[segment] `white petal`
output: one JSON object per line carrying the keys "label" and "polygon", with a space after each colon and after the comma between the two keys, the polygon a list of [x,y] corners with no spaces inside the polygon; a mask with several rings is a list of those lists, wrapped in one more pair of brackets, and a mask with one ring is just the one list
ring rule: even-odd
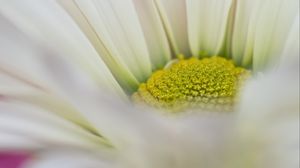
{"label": "white petal", "polygon": [[299,12],[298,14],[294,21],[293,25],[287,38],[283,52],[281,55],[280,60],[281,58],[280,64],[283,66],[287,64],[295,64],[299,63],[299,46],[300,48],[299,39],[300,34],[299,31]]}
{"label": "white petal", "polygon": [[166,36],[162,22],[161,22],[159,14],[157,10],[153,1],[149,1],[133,0],[133,1],[135,5],[136,11],[139,17],[139,20],[143,29],[144,34],[147,44],[153,69],[157,68],[161,68],[165,66],[170,59],[171,57],[170,47],[168,43],[168,40]]}
{"label": "white petal", "polygon": [[2,68],[4,67],[0,67],[0,96],[3,96],[8,93],[15,92],[13,93],[20,92],[18,93],[31,92],[44,91],[46,90],[32,81],[34,80],[28,80],[27,78],[23,78],[23,76],[18,76],[4,69]]}
{"label": "white petal", "polygon": [[250,65],[252,62],[253,50],[254,42],[255,26],[257,23],[257,17],[263,1],[257,0],[245,0],[241,1],[238,1],[236,10],[232,41],[232,56],[235,62],[239,65],[243,64],[245,66]]}
{"label": "white petal", "polygon": [[250,67],[252,63],[254,71],[258,71],[268,66],[278,62],[279,57],[282,53],[283,50],[286,45],[286,41],[291,30],[293,24],[299,11],[299,1],[295,0],[286,1],[278,0],[267,0],[263,1],[253,0],[238,1],[238,3],[232,45],[232,54],[235,61],[239,64],[248,67]]}
{"label": "white petal", "polygon": [[279,70],[267,73],[250,81],[249,82],[243,94],[241,108],[241,118],[251,122],[255,119],[258,123],[256,124],[266,124],[269,122],[274,123],[273,119],[283,120],[296,118],[294,119],[300,119],[294,116],[299,115],[299,93],[298,95],[299,87],[299,72],[298,70],[299,66],[299,62],[297,66],[292,66],[281,68]]}
{"label": "white petal", "polygon": [[228,19],[232,2],[232,0],[186,0],[187,9],[188,25],[188,33],[189,41],[193,55],[198,56],[200,54],[215,55],[219,53],[223,46],[224,39],[226,31]]}
{"label": "white petal", "polygon": [[242,148],[246,161],[252,161],[248,158],[256,159],[255,163],[259,163],[265,167],[272,167],[276,168],[287,167],[299,167],[299,70],[298,72],[299,67],[286,67],[283,69],[269,73],[261,78],[250,82],[245,91],[242,101],[241,111],[239,116],[238,129],[240,134],[239,136],[240,144],[245,147]]}
{"label": "white petal", "polygon": [[[29,1],[23,2],[13,0],[8,2],[0,1],[0,12],[17,26],[20,30],[29,36],[21,36],[21,41],[17,41],[20,37],[18,36],[14,37],[13,32],[8,29],[2,29],[0,33],[7,34],[5,40],[1,43],[16,43],[16,45],[11,45],[10,48],[0,48],[10,55],[7,57],[2,56],[1,59],[9,60],[5,62],[7,65],[12,67],[12,71],[19,70],[14,68],[17,67],[21,69],[24,67],[30,67],[31,64],[27,64],[28,61],[24,62],[15,60],[26,59],[26,58],[19,49],[25,48],[26,54],[29,60],[35,60],[46,53],[40,53],[45,52],[44,48],[40,49],[38,45],[34,44],[30,38],[34,38],[40,43],[43,48],[46,45],[54,49],[63,56],[77,63],[90,77],[94,79],[96,83],[103,87],[111,88],[111,90],[117,90],[122,93],[121,89],[93,47],[89,42],[81,31],[68,15],[60,6],[53,1]],[[29,43],[29,47],[34,48],[38,48],[34,51],[29,49],[25,43]],[[9,25],[13,30],[15,29],[13,26]],[[36,73],[40,71],[36,72],[32,70],[31,73]]]}
{"label": "white petal", "polygon": [[88,148],[92,149],[99,148],[105,148],[101,141],[102,137],[98,137],[94,135],[90,132],[82,128],[77,125],[62,118],[44,109],[23,103],[15,101],[11,99],[6,99],[5,101],[0,102],[0,140],[0,148],[9,150],[22,148],[27,149],[34,150],[42,148],[65,146],[80,148]]}
{"label": "white petal", "polygon": [[154,0],[155,4],[161,18],[172,49],[173,53],[177,55],[182,54],[189,56],[191,55],[190,52],[188,37],[187,15],[187,11],[186,7],[185,0],[163,0],[165,1]]}
{"label": "white petal", "polygon": [[[51,55],[50,58],[48,54],[45,58],[41,65],[43,65],[43,68],[41,68],[44,72],[43,74],[50,80],[55,87],[55,91],[51,90],[39,90],[35,88],[27,86],[13,78],[12,79],[6,76],[0,76],[1,83],[0,88],[0,96],[2,96],[4,100],[8,98],[11,98],[17,101],[25,102],[45,109],[50,111],[55,114],[61,117],[77,124],[86,129],[90,130],[95,131],[92,125],[84,119],[80,114],[77,109],[73,108],[68,101],[67,90],[73,86],[73,85],[78,86],[87,90],[104,90],[104,88],[102,87],[95,86],[89,77],[84,73],[78,70],[77,66],[72,64],[68,59],[64,59],[57,55]],[[62,78],[66,83],[65,88],[61,88],[59,83]],[[120,97],[127,101],[127,97],[123,97],[119,95],[114,95]],[[109,91],[106,91],[110,94],[113,94]]]}
{"label": "white petal", "polygon": [[[68,75],[68,71],[62,71],[59,76],[54,70],[52,76],[57,79],[54,81],[59,81],[62,87],[66,91],[66,96],[73,106],[77,108],[81,113],[96,129],[96,131],[100,132],[112,145],[118,149],[119,153],[122,157],[124,162],[129,162],[140,167],[147,166],[151,162],[151,158],[155,158],[158,159],[158,155],[154,156],[152,152],[147,152],[148,150],[161,151],[161,149],[156,147],[160,143],[166,144],[167,142],[168,134],[160,120],[154,112],[150,113],[145,109],[138,110],[131,105],[110,94],[108,94],[102,90],[97,90],[89,88],[81,88],[81,86],[76,84],[76,83],[70,86],[68,84],[69,81],[73,81],[72,75]],[[63,64],[57,64],[56,66],[69,67]],[[164,151],[173,146],[167,146],[167,149],[162,149]],[[57,61],[63,63],[65,61]]]}
{"label": "white petal", "polygon": [[30,40],[23,34],[19,31],[10,23],[2,16],[0,16],[0,52],[2,53],[0,57],[0,94],[4,92],[1,91],[10,90],[26,90],[30,89],[39,90],[44,90],[52,84],[44,74],[42,73],[38,58],[40,54],[37,45],[33,44],[32,40]]}
{"label": "white petal", "polygon": [[[44,91],[45,90],[40,91],[35,89],[22,89],[14,87],[10,89],[3,87],[1,91],[2,101],[12,101],[16,103],[20,102],[29,104],[38,108],[44,109],[39,113],[47,118],[47,112],[61,120],[70,124],[83,133],[82,135],[77,135],[81,137],[79,138],[70,136],[70,138],[76,140],[81,141],[81,138],[87,139],[87,145],[95,144],[98,146],[108,145],[107,142],[91,123],[88,122],[85,117],[64,98],[70,98],[66,95],[65,88],[60,88],[56,80],[59,77],[51,77],[51,75],[58,76],[62,78],[66,81],[67,88],[72,88],[72,85],[77,85],[88,90],[92,88],[93,89],[98,90],[99,88],[91,83],[89,78],[83,73],[79,71],[77,67],[73,65],[67,59],[57,55],[46,55],[43,64],[44,75],[48,77],[48,79],[56,86],[55,88],[58,95],[54,95],[54,93],[48,90]],[[36,126],[32,126],[38,128],[38,130],[23,130],[24,127],[16,125],[12,121],[16,120],[20,120],[20,123],[24,122],[23,125],[27,125],[31,123],[34,119],[27,121],[28,120],[23,121],[20,116],[16,118],[12,117],[9,119],[2,117],[4,126],[3,127],[7,128],[12,127],[16,127],[17,131],[32,133],[32,136],[40,138],[38,135],[39,131],[47,130],[47,128]],[[49,138],[49,142],[54,141],[57,139],[41,135],[42,140]],[[7,84],[15,84],[10,79]],[[15,110],[22,114],[22,108],[18,110]],[[59,130],[60,128],[51,128],[50,129]],[[49,74],[50,70],[52,73],[54,70],[54,74]],[[65,137],[57,135],[63,139]],[[43,123],[34,123],[38,125]],[[61,139],[61,143],[65,143]],[[2,81],[3,83],[3,78],[0,78]],[[11,126],[6,124],[13,124]],[[55,61],[52,60],[56,57]],[[64,76],[67,72],[68,75]],[[84,111],[85,109],[79,109]],[[46,114],[44,110],[47,110]],[[60,130],[63,132],[66,130]],[[59,65],[63,64],[63,66]],[[110,94],[112,93],[108,91]]]}
{"label": "white petal", "polygon": [[96,132],[92,125],[84,119],[80,113],[80,112],[70,105],[70,103],[58,97],[56,97],[42,93],[36,93],[32,92],[28,93],[24,93],[16,92],[18,93],[9,92],[8,94],[4,94],[2,99],[5,100],[3,101],[8,100],[14,102],[21,102],[26,103],[32,105],[36,107],[39,107],[58,116],[63,119],[70,121],[79,126],[87,130],[92,132]]}
{"label": "white petal", "polygon": [[[78,121],[82,124],[89,127],[96,128],[96,132],[99,132],[106,137],[111,135],[119,137],[124,137],[123,134],[129,134],[137,129],[134,123],[138,121],[143,122],[143,119],[138,119],[133,114],[137,113],[130,103],[126,101],[121,97],[114,95],[107,91],[96,87],[82,87],[81,83],[73,73],[72,66],[61,57],[54,55],[46,61],[50,65],[55,65],[55,67],[51,66],[46,66],[49,72],[48,76],[53,79],[62,90],[61,95],[64,99],[48,96],[44,96],[40,99],[36,96],[23,96],[17,95],[16,97],[22,98],[22,100],[40,105],[47,108],[56,106],[64,108],[63,111],[59,111],[62,109],[56,109],[57,113],[61,115],[65,118],[70,118],[73,120]],[[64,107],[64,105],[71,106],[71,109],[65,108]],[[148,117],[139,112],[139,116]],[[117,131],[121,128],[127,131]],[[75,108],[76,113],[73,112]],[[130,128],[125,128],[129,126],[130,124]]]}
{"label": "white petal", "polygon": [[0,131],[0,136],[1,134],[0,143],[0,149],[2,150],[6,149],[7,150],[18,150],[23,151],[28,150],[30,151],[34,149],[40,149],[45,147],[46,146],[42,144],[38,142],[38,141],[28,137],[24,137],[24,135],[19,135],[13,134],[10,132],[4,132],[1,128]]}
{"label": "white petal", "polygon": [[233,124],[233,115],[223,114],[216,114],[201,112],[197,112],[193,114],[183,115],[183,117],[178,117],[177,121],[171,125],[172,131],[176,134],[173,135],[176,140],[172,140],[174,147],[178,148],[175,151],[177,152],[176,157],[176,164],[178,168],[183,167],[189,167],[193,168],[204,167],[212,168],[217,167],[223,167],[224,164],[220,166],[221,160],[226,143],[232,132]]}
{"label": "white petal", "polygon": [[107,157],[96,153],[94,153],[87,151],[74,150],[70,149],[71,150],[52,150],[39,153],[37,154],[39,155],[32,159],[34,160],[30,160],[25,164],[24,168],[116,168],[114,161]]}
{"label": "white petal", "polygon": [[[100,54],[103,59],[111,69],[116,68],[113,66],[124,66],[130,70],[139,81],[145,80],[151,74],[151,65],[149,55],[141,26],[138,21],[138,18],[135,12],[134,7],[132,2],[128,0],[122,1],[92,1],[88,0],[88,1],[77,0],[73,2],[68,2],[60,1],[82,28]],[[92,38],[90,34],[95,34]]]}
{"label": "white petal", "polygon": [[279,0],[267,0],[262,4],[262,8],[259,12],[257,19],[255,34],[255,38],[253,52],[253,69],[256,71],[260,70],[270,63],[277,61],[283,50],[288,36],[292,26],[295,19],[299,13],[299,0],[291,0],[287,1]]}

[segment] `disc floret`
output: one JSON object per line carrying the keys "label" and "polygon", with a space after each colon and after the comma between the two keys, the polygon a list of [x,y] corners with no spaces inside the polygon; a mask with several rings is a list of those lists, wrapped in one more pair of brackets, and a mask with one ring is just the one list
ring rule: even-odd
{"label": "disc floret", "polygon": [[243,82],[249,76],[250,72],[244,68],[236,67],[232,61],[221,57],[215,56],[215,57],[200,59],[194,57],[187,59],[181,59],[171,65],[167,68],[154,72],[150,78],[146,82],[141,84],[137,92],[132,96],[134,101],[147,104],[153,107],[170,111],[181,111],[192,108],[198,108],[207,111],[231,111],[234,106],[238,92]]}

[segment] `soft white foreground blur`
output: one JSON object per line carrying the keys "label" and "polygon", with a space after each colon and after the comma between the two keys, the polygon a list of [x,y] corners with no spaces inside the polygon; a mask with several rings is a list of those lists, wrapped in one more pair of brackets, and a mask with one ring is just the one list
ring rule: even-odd
{"label": "soft white foreground blur", "polygon": [[[194,168],[204,167],[209,168],[238,168],[242,167],[249,168],[280,168],[284,167],[297,168],[299,164],[299,79],[298,64],[291,64],[287,67],[283,67],[276,71],[269,72],[250,81],[245,89],[240,107],[237,112],[228,114],[200,113],[189,113],[176,116],[166,116],[159,113],[142,108],[135,108],[115,97],[103,96],[104,92],[83,90],[73,85],[68,84],[68,80],[62,78],[58,80],[76,106],[82,109],[84,117],[104,135],[115,146],[110,149],[95,148],[82,150],[77,147],[57,149],[53,147],[41,151],[33,162],[28,164],[29,167],[39,168],[48,167],[84,167],[114,167],[121,168],[125,167],[132,168],[181,168],[185,167]],[[71,74],[63,74],[66,70],[59,73],[66,78]]]}

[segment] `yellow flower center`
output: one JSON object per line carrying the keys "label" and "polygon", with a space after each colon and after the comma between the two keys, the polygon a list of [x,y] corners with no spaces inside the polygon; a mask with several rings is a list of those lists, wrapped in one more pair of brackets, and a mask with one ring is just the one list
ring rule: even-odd
{"label": "yellow flower center", "polygon": [[235,103],[238,91],[243,82],[250,76],[250,72],[244,68],[236,67],[232,61],[221,57],[215,56],[216,57],[206,58],[200,60],[196,58],[185,59],[181,59],[171,65],[167,68],[154,72],[147,82],[140,85],[138,91],[132,95],[134,102],[146,104],[156,108],[174,112],[183,111],[187,109],[196,108],[205,111],[232,111]]}

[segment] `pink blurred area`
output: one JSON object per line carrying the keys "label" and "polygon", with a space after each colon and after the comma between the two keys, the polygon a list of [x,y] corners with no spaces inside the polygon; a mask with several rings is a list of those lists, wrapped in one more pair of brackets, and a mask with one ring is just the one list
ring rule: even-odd
{"label": "pink blurred area", "polygon": [[30,155],[28,153],[20,152],[1,152],[0,150],[0,168],[22,168],[22,165],[29,159]]}

